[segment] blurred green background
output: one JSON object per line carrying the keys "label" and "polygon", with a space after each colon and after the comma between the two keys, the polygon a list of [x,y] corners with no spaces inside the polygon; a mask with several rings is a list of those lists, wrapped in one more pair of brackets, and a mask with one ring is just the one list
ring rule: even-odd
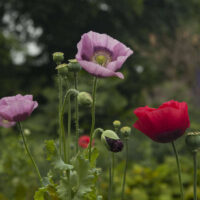
{"label": "blurred green background", "polygon": [[[39,102],[39,107],[28,120],[23,123],[24,127],[31,130],[28,141],[44,175],[48,172],[43,157],[43,140],[50,138],[57,138],[58,134],[57,113],[58,103],[56,67],[52,60],[52,52],[61,51],[65,53],[65,61],[75,57],[77,50],[76,46],[80,39],[82,34],[91,30],[102,33],[106,33],[129,46],[134,51],[134,55],[129,58],[120,71],[125,75],[125,79],[121,80],[114,77],[99,80],[97,97],[96,126],[105,129],[111,129],[113,120],[118,119],[125,125],[131,126],[136,119],[132,113],[134,108],[145,105],[156,106],[170,99],[188,102],[191,122],[191,130],[199,130],[200,102],[200,4],[200,0],[185,0],[179,1],[169,0],[41,0],[0,0],[0,97],[19,94],[33,94],[35,99]],[[179,199],[178,182],[176,172],[175,160],[171,157],[172,153],[170,144],[158,144],[151,141],[142,134],[134,130],[130,141],[129,172],[126,194],[126,199],[157,200],[166,200]],[[31,165],[24,152],[23,147],[16,128],[7,129],[0,127],[0,200],[27,200],[31,199],[38,185],[36,177]],[[186,200],[192,199],[192,171],[191,158],[185,146],[184,137],[176,141],[180,153],[184,172],[184,184],[186,191]],[[88,134],[90,126],[90,109],[80,108],[81,134]],[[79,90],[91,92],[92,78],[88,73],[82,70],[79,75]],[[115,168],[120,178],[123,165],[123,152],[118,155],[119,165]],[[107,172],[107,160],[102,152],[98,164]],[[99,190],[105,194],[107,176],[99,181]],[[117,179],[115,188],[118,195],[121,186],[120,180]],[[100,151],[106,151],[99,144]],[[70,79],[72,85],[74,79]]]}

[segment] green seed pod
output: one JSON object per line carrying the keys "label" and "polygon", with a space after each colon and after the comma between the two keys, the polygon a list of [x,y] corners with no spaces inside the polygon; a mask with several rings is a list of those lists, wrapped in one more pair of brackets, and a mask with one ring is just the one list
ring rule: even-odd
{"label": "green seed pod", "polygon": [[91,106],[93,101],[91,95],[89,93],[85,92],[80,92],[78,95],[78,101],[80,105],[87,106]]}
{"label": "green seed pod", "polygon": [[57,52],[53,53],[53,60],[57,65],[61,63],[64,59],[64,53],[60,52]]}
{"label": "green seed pod", "polygon": [[79,72],[81,70],[81,66],[80,65],[77,61],[76,59],[69,59],[71,60],[67,60],[69,61],[68,68],[70,72]]}
{"label": "green seed pod", "polygon": [[115,120],[114,122],[113,120],[113,124],[114,128],[118,128],[117,129],[121,126],[121,122],[119,120]]}
{"label": "green seed pod", "polygon": [[59,74],[62,76],[66,76],[68,73],[68,68],[67,64],[63,63],[65,64],[61,64],[56,67],[56,69],[57,69]]}
{"label": "green seed pod", "polygon": [[120,129],[120,131],[125,138],[126,136],[126,138],[130,136],[131,132],[131,128],[127,126],[123,127]]}
{"label": "green seed pod", "polygon": [[122,151],[123,147],[123,143],[122,142],[118,136],[114,131],[111,130],[107,130],[103,132],[101,136],[101,140],[108,150],[112,152],[118,152]]}
{"label": "green seed pod", "polygon": [[192,152],[200,150],[200,132],[191,132],[187,134],[185,141],[188,147]]}

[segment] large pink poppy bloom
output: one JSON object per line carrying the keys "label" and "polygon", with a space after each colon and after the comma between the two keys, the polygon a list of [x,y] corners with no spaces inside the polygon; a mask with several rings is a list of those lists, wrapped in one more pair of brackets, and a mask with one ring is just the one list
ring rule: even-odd
{"label": "large pink poppy bloom", "polygon": [[185,130],[190,127],[190,122],[188,112],[188,108],[187,104],[188,103],[171,100],[162,104],[159,108],[151,108],[147,106],[143,107],[140,107],[134,110],[134,114],[138,117],[138,120],[134,123],[134,127],[142,132],[146,135],[153,140],[157,142],[164,143],[171,142],[175,140],[184,134]]}
{"label": "large pink poppy bloom", "polygon": [[133,54],[133,51],[120,42],[106,34],[101,34],[91,31],[90,32],[83,34],[80,41],[77,46],[78,50],[78,54],[77,52],[76,58],[80,65],[89,73],[98,77],[105,77],[116,76],[122,79],[124,78],[123,74],[119,72],[115,72],[118,70],[122,67],[123,64],[130,55]]}
{"label": "large pink poppy bloom", "polygon": [[31,95],[27,95],[23,96],[19,94],[15,96],[5,97],[1,99],[0,100],[0,116],[1,118],[10,122],[17,122],[25,120],[26,118],[30,116],[34,109],[37,108],[38,104],[37,101],[33,101],[33,96]]}

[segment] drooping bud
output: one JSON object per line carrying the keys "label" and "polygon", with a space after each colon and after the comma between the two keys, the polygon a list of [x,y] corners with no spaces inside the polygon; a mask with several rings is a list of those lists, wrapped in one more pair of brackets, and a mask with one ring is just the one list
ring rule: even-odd
{"label": "drooping bud", "polygon": [[191,132],[189,133],[188,133],[185,140],[187,145],[190,150],[190,151],[194,152],[200,150],[200,132]]}
{"label": "drooping bud", "polygon": [[89,93],[85,92],[80,92],[78,95],[78,101],[80,105],[87,106],[91,106],[93,101],[91,95]]}
{"label": "drooping bud", "polygon": [[127,126],[125,126],[121,128],[120,131],[122,135],[126,138],[130,136],[131,132],[131,128]]}
{"label": "drooping bud", "polygon": [[64,63],[59,65],[55,68],[59,71],[57,72],[62,76],[66,76],[68,73],[68,68],[66,63]]}
{"label": "drooping bud", "polygon": [[64,59],[64,53],[60,52],[56,52],[54,53],[53,54],[53,60],[57,65],[61,64],[61,63]]}
{"label": "drooping bud", "polygon": [[71,60],[67,60],[69,61],[68,68],[70,72],[79,72],[81,70],[81,66],[80,65],[76,59],[69,59]]}
{"label": "drooping bud", "polygon": [[119,120],[115,120],[114,122],[113,120],[113,124],[114,128],[118,129],[121,125],[121,122]]}
{"label": "drooping bud", "polygon": [[118,152],[122,151],[123,147],[123,143],[122,142],[118,136],[114,131],[110,130],[107,130],[103,132],[101,136],[101,140],[105,145],[108,150],[112,152]]}

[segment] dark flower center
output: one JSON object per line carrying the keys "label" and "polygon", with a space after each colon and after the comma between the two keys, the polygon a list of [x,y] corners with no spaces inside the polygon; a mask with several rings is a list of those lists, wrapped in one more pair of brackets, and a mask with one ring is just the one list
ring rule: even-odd
{"label": "dark flower center", "polygon": [[114,152],[118,152],[122,151],[123,147],[123,144],[121,140],[119,139],[114,139],[106,137],[105,136],[108,145],[110,149],[110,151]]}

